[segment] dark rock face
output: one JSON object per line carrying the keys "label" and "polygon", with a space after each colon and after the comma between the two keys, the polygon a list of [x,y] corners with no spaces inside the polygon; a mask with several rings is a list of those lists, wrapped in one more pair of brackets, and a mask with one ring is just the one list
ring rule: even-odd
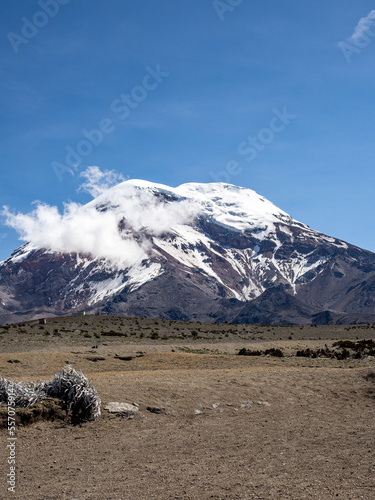
{"label": "dark rock face", "polygon": [[311,317],[315,309],[305,305],[296,298],[288,293],[283,285],[278,286],[267,290],[259,297],[246,305],[235,319],[234,323],[270,324],[274,323],[281,324],[306,324],[310,323]]}
{"label": "dark rock face", "polygon": [[[277,220],[268,225],[264,221],[251,223],[244,229],[217,221],[211,212],[203,212],[187,225],[185,232],[169,231],[156,235],[143,231],[134,231],[134,241],[148,241],[148,258],[132,267],[119,268],[104,260],[75,253],[56,253],[42,249],[32,249],[26,244],[0,265],[0,323],[21,321],[40,316],[71,314],[83,310],[89,313],[102,313],[212,322],[221,321],[241,323],[284,324],[366,323],[375,321],[375,254],[317,232],[285,215],[277,215]],[[156,191],[156,197],[162,203],[176,203],[177,195]],[[122,218],[118,229],[129,235],[133,230]],[[98,204],[98,209],[103,210],[103,205]]]}

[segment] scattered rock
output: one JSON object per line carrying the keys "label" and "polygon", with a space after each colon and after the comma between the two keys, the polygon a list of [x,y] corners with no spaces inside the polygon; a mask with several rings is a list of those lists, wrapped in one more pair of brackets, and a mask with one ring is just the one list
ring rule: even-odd
{"label": "scattered rock", "polygon": [[200,410],[195,410],[194,413],[196,415],[201,415],[203,412]]}
{"label": "scattered rock", "polygon": [[213,403],[212,406],[214,409],[218,408],[220,405],[219,401],[218,403]]}
{"label": "scattered rock", "polygon": [[146,408],[149,412],[157,414],[161,414],[165,413],[165,408],[159,407],[153,407],[149,406]]}
{"label": "scattered rock", "polygon": [[243,401],[245,402],[241,402],[240,407],[241,408],[247,409],[251,409],[252,407],[253,402],[251,401]]}
{"label": "scattered rock", "polygon": [[115,414],[119,416],[126,417],[129,419],[133,418],[139,409],[138,405],[134,404],[125,403],[117,402],[110,402],[103,408],[112,414]]}

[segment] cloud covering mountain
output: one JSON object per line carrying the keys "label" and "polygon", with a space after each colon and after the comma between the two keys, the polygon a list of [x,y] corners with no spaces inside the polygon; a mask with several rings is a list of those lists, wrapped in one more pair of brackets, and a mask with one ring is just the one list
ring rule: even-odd
{"label": "cloud covering mountain", "polygon": [[[147,232],[157,236],[165,232],[171,231],[176,225],[188,223],[198,214],[200,207],[194,201],[181,199],[171,200],[167,203],[160,203],[150,189],[140,189],[141,183],[128,180],[118,184],[109,191],[110,186],[120,178],[113,172],[102,172],[96,167],[90,167],[83,174],[86,180],[81,187],[96,197],[95,201],[83,206],[76,203],[65,203],[63,213],[59,213],[58,207],[38,202],[35,209],[27,214],[15,213],[4,207],[3,214],[6,218],[6,223],[18,232],[21,240],[29,243],[29,247],[36,249],[43,248],[53,252],[90,254],[93,258],[106,259],[113,265],[122,267],[132,265],[147,257],[148,242],[142,238],[134,239],[134,233]],[[119,231],[119,226],[126,224],[127,230]],[[146,182],[142,185],[147,186]]]}

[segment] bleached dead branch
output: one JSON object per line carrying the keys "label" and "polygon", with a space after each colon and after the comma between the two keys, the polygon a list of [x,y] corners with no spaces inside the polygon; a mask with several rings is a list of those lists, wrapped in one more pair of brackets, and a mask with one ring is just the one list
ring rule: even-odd
{"label": "bleached dead branch", "polygon": [[48,396],[53,397],[57,397],[65,401],[75,416],[79,414],[84,418],[90,420],[97,419],[100,415],[100,409],[101,401],[95,389],[82,372],[74,370],[71,366],[67,366],[66,368],[57,373],[51,381],[45,384],[45,391]]}
{"label": "bleached dead branch", "polygon": [[84,374],[80,371],[75,370],[70,366],[68,366],[55,375],[54,378],[48,382],[39,381],[35,383],[14,382],[3,377],[0,380],[0,402],[7,402],[11,399],[16,407],[29,407],[34,404],[42,402],[49,398],[57,398],[63,400],[67,406],[67,410],[72,412],[72,416],[87,420],[93,420],[99,417],[101,413],[100,410],[101,401],[96,390]]}

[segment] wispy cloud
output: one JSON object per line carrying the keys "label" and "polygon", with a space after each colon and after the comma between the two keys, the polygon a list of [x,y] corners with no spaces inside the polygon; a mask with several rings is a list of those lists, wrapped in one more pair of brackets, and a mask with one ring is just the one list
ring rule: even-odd
{"label": "wispy cloud", "polygon": [[84,191],[90,194],[94,198],[102,194],[107,190],[113,186],[117,184],[126,180],[126,178],[120,173],[114,170],[106,170],[102,171],[99,167],[95,166],[90,166],[82,172],[81,171],[80,177],[83,177],[85,180],[81,185],[77,191]]}
{"label": "wispy cloud", "polygon": [[363,38],[363,36],[369,34],[367,33],[369,28],[374,25],[375,15],[375,10],[373,10],[365,17],[361,18],[356,27],[353,33],[349,38],[349,41],[352,41],[354,44]]}

